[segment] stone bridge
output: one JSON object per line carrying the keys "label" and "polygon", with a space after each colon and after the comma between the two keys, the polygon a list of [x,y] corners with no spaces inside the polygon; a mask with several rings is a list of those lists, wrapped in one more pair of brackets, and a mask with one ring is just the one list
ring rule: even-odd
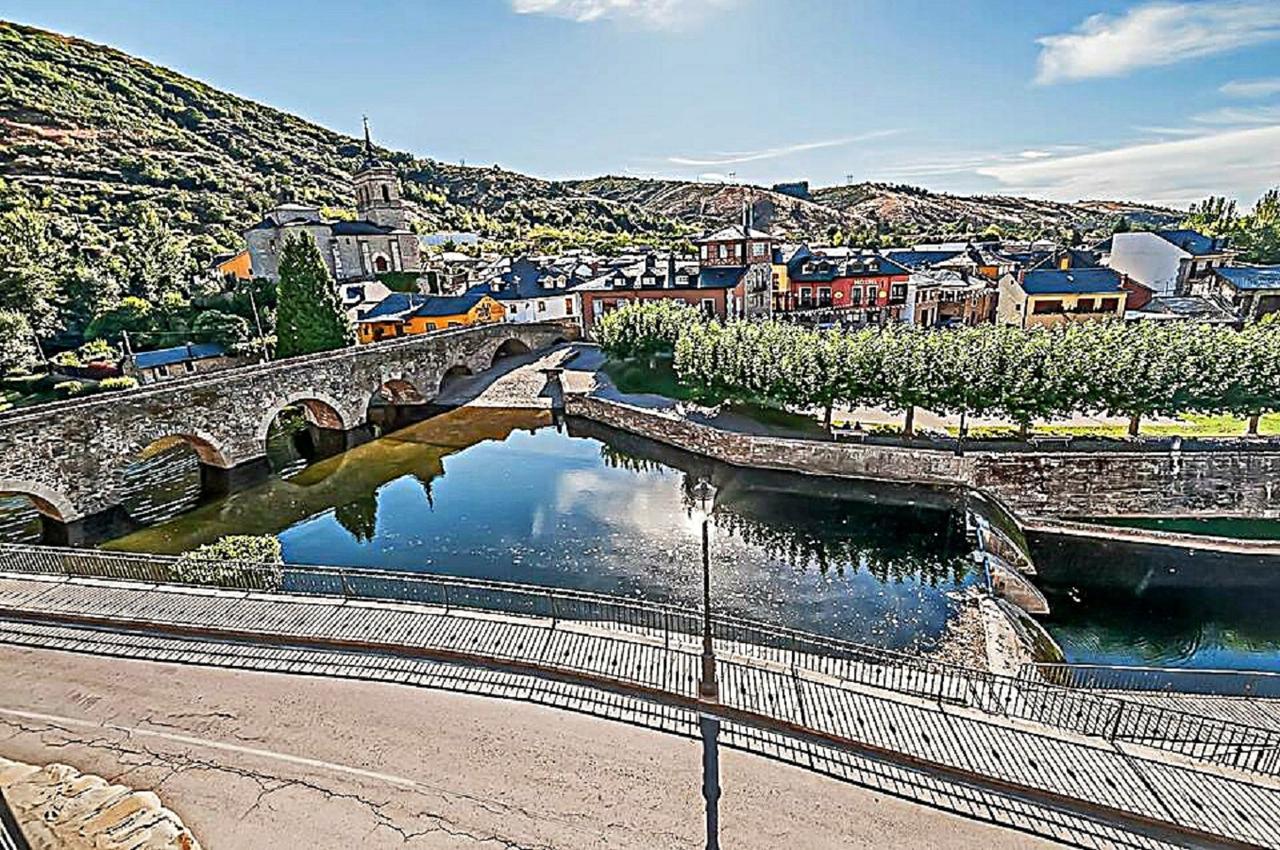
{"label": "stone bridge", "polygon": [[376,399],[398,406],[429,402],[454,380],[489,369],[500,359],[578,338],[578,327],[567,323],[497,324],[454,330],[193,376],[131,391],[22,409],[0,416],[0,494],[27,495],[41,515],[47,541],[80,544],[116,535],[133,525],[120,503],[125,470],[158,446],[184,441],[193,447],[200,461],[203,488],[210,493],[230,492],[267,476],[266,439],[275,417],[286,407],[301,406],[311,429],[331,444],[350,446],[371,434],[370,405]]}

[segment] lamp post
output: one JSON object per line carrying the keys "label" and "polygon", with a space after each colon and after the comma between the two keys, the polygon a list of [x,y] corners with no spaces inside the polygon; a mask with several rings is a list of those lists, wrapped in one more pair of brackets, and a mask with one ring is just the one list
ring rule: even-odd
{"label": "lamp post", "polygon": [[[700,478],[692,487],[692,495],[699,507],[702,518],[701,538],[702,543],[703,599],[703,645],[699,683],[699,698],[705,704],[718,703],[718,690],[710,614],[709,539],[709,523],[715,490],[708,480]],[[706,850],[719,850],[719,829],[718,808],[720,793],[718,748],[719,718],[706,710],[698,712],[703,752],[703,792],[706,812]]]}
{"label": "lamp post", "polygon": [[699,479],[693,487],[692,495],[699,505],[702,518],[702,563],[703,585],[703,643],[701,661],[701,674],[699,680],[699,697],[707,701],[718,701],[718,685],[716,679],[716,666],[712,636],[709,561],[709,522],[714,494],[714,487],[704,479]]}

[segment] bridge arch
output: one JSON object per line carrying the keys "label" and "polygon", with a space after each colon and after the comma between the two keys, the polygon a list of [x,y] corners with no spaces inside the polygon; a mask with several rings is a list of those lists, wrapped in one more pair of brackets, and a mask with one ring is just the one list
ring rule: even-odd
{"label": "bridge arch", "polygon": [[497,346],[491,358],[489,365],[491,367],[496,365],[501,361],[509,357],[516,356],[530,352],[531,350],[530,346],[522,340],[516,337],[512,337],[507,339]]}
{"label": "bridge arch", "polygon": [[372,400],[380,398],[387,404],[396,405],[422,404],[428,401],[426,397],[414,382],[405,378],[392,378],[383,382],[375,392]]}
{"label": "bridge arch", "polygon": [[169,433],[164,433],[157,436],[146,435],[142,438],[147,441],[138,453],[138,458],[145,460],[180,443],[184,443],[194,451],[202,465],[226,468],[234,465],[234,461],[218,439],[202,429],[176,429]]}
{"label": "bridge arch", "polygon": [[0,478],[0,495],[23,496],[30,500],[35,509],[44,517],[63,523],[79,518],[79,513],[67,497],[47,486],[27,479]]}
{"label": "bridge arch", "polygon": [[272,403],[258,425],[255,437],[258,444],[264,445],[272,424],[281,411],[290,406],[301,406],[308,423],[324,429],[346,431],[350,430],[358,424],[355,416],[345,411],[343,404],[325,393],[306,391],[299,391],[290,394]]}
{"label": "bridge arch", "polygon": [[446,389],[455,384],[459,381],[474,374],[472,370],[464,364],[455,364],[445,371],[441,378],[439,386],[439,392],[443,393]]}

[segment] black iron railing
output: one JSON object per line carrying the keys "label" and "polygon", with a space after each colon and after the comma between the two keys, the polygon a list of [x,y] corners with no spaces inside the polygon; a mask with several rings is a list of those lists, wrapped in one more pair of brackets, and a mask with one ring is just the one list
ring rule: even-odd
{"label": "black iron railing", "polygon": [[2,792],[0,792],[0,850],[30,850],[30,847],[19,825]]}
{"label": "black iron railing", "polygon": [[[711,623],[720,654],[783,664],[790,674],[801,671],[1006,717],[1021,719],[1109,741],[1136,743],[1242,769],[1280,775],[1280,731],[1121,699],[1026,672],[1018,677],[1003,676],[743,618],[715,614]],[[0,571],[137,582],[209,585],[245,591],[417,603],[439,607],[521,615],[549,620],[607,624],[610,628],[644,635],[669,647],[696,652],[702,624],[702,613],[693,609],[572,590],[425,574],[333,567],[235,563],[193,568],[174,557],[0,544]],[[618,680],[627,680],[627,671],[617,671]]]}
{"label": "black iron railing", "polygon": [[1254,670],[1205,669],[1073,663],[1027,663],[1019,671],[1019,680],[1045,681],[1076,689],[1227,696],[1280,699],[1280,673]]}

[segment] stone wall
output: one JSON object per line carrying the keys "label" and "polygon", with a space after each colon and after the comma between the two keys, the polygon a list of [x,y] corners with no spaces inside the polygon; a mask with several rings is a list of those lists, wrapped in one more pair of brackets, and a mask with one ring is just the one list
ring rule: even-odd
{"label": "stone wall", "polygon": [[458,365],[472,374],[489,368],[499,347],[513,338],[536,350],[558,340],[576,338],[576,327],[559,323],[496,324],[426,335],[184,378],[125,392],[19,410],[0,416],[0,493],[30,494],[45,517],[66,523],[109,512],[118,505],[123,472],[151,443],[166,437],[181,437],[193,446],[206,470],[230,471],[263,461],[267,432],[276,414],[287,405],[302,404],[314,426],[349,432],[365,425],[370,397],[389,381],[403,394],[411,386],[423,400],[437,396],[444,373]]}
{"label": "stone wall", "polygon": [[1082,516],[1148,514],[1280,516],[1280,452],[1229,448],[1190,452],[967,452],[961,457],[952,451],[854,443],[783,439],[730,432],[680,418],[672,411],[637,407],[597,397],[567,394],[565,412],[739,466],[788,470],[810,474],[969,488],[992,495],[1003,505],[1021,515]]}

